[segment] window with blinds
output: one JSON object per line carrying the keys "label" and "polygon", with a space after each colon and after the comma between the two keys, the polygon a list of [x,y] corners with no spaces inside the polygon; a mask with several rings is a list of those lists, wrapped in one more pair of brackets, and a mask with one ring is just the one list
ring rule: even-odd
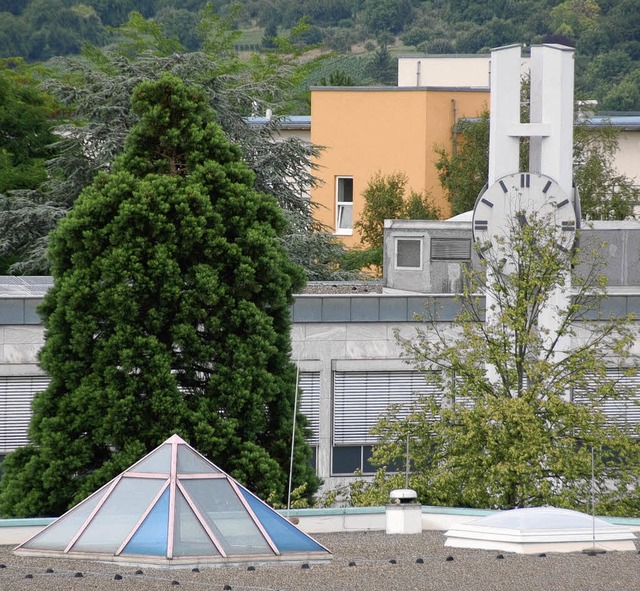
{"label": "window with blinds", "polygon": [[[634,428],[640,424],[640,375],[627,376],[622,370],[615,368],[608,368],[604,379],[613,380],[616,385],[616,391],[621,393],[621,398],[604,400],[598,405],[606,417],[607,424],[621,428],[629,427]],[[573,393],[573,400],[577,403],[587,403],[589,399],[589,390],[576,389]]]}
{"label": "window with blinds", "polygon": [[445,261],[449,260],[460,261],[471,260],[471,240],[467,239],[446,238],[432,238],[430,242],[431,260],[441,260]]}
{"label": "window with blinds", "polygon": [[28,441],[27,432],[32,413],[31,404],[35,394],[46,389],[50,379],[45,376],[0,376],[0,454],[6,454],[26,445]]}
{"label": "window with blinds", "polygon": [[398,418],[406,416],[406,407],[421,396],[433,396],[441,400],[442,395],[439,389],[434,383],[428,382],[423,372],[409,371],[334,372],[334,400],[333,441],[334,445],[364,444],[375,443],[377,439],[369,433],[392,405],[402,405],[405,409],[399,411]]}
{"label": "window with blinds", "polygon": [[307,420],[307,426],[311,433],[307,441],[311,445],[316,447],[319,443],[319,410],[320,388],[320,372],[300,372],[299,377],[299,388],[302,393],[300,401],[300,410]]}

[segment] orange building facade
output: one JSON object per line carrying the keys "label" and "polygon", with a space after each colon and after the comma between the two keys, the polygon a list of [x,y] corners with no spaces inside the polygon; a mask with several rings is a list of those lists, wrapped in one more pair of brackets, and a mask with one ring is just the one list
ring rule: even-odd
{"label": "orange building facade", "polygon": [[407,191],[430,192],[443,213],[449,213],[449,206],[439,182],[435,164],[437,160],[436,147],[442,147],[451,152],[455,140],[453,132],[455,122],[462,118],[475,117],[488,107],[489,88],[317,87],[311,91],[311,142],[325,148],[316,162],[319,185],[311,191],[311,200],[317,204],[316,218],[342,238],[347,246],[354,246],[360,243],[360,236],[353,226],[361,214],[364,204],[362,194],[371,178],[378,172],[385,175],[397,172],[403,172],[408,178]]}

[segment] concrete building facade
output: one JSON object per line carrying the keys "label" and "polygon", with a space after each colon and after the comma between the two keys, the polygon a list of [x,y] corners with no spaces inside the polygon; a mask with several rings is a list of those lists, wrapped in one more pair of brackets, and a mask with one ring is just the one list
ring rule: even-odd
{"label": "concrete building facade", "polygon": [[[429,306],[438,307],[440,327],[446,330],[455,319],[459,306],[455,294],[455,282],[445,278],[458,275],[452,268],[463,261],[449,261],[446,268],[434,264],[426,279],[424,272],[414,270],[411,282],[407,268],[400,274],[390,274],[382,293],[358,291],[351,294],[298,294],[292,307],[292,359],[300,367],[301,409],[309,420],[315,467],[327,490],[338,488],[352,481],[356,470],[372,475],[374,468],[369,461],[376,439],[369,431],[392,404],[405,404],[421,394],[440,395],[437,390],[403,353],[395,335],[410,339],[421,324],[416,318]],[[52,283],[49,277],[2,278],[0,283],[0,456],[26,444],[31,401],[34,395],[46,387],[48,379],[37,365],[37,354],[44,341],[44,331],[35,309]],[[602,308],[606,314],[623,315],[632,312],[640,319],[640,280],[631,261],[627,266],[613,268],[611,294]],[[605,227],[604,232],[620,238],[610,246],[611,260],[640,247],[640,224],[628,221],[628,232]],[[387,243],[396,244],[398,237],[414,236],[416,228],[409,222],[397,221],[387,231]],[[625,420],[640,421],[640,407],[632,406],[625,410]],[[464,223],[455,223],[452,229],[455,240],[464,235]],[[421,230],[429,240],[443,238],[431,228]],[[449,292],[440,291],[448,282],[451,288]]]}

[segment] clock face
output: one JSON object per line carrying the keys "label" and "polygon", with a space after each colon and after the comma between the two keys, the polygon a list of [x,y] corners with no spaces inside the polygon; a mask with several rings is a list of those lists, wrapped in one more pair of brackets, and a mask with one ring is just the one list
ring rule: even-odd
{"label": "clock face", "polygon": [[533,218],[545,224],[552,224],[556,229],[555,241],[558,248],[565,251],[570,249],[574,245],[577,222],[574,206],[569,198],[556,181],[545,175],[534,173],[523,172],[502,177],[479,195],[474,208],[472,226],[474,239],[484,257],[494,256],[500,259],[500,251],[504,250],[515,224],[523,225]]}

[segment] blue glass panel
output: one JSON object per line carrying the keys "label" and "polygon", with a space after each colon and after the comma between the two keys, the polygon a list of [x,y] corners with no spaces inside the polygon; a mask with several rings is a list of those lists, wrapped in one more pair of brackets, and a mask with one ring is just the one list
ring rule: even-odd
{"label": "blue glass panel", "polygon": [[155,506],[147,516],[125,548],[122,554],[140,554],[149,555],[166,556],[167,551],[168,529],[169,495],[169,488],[167,488],[158,501]]}
{"label": "blue glass panel", "polygon": [[247,490],[240,486],[243,496],[270,537],[282,554],[289,552],[317,552],[330,553],[326,549],[306,534],[297,528],[285,518],[265,504]]}

